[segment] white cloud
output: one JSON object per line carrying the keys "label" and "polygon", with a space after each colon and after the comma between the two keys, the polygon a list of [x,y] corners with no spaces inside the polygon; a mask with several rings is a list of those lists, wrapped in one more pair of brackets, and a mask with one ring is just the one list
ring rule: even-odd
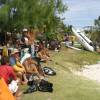
{"label": "white cloud", "polygon": [[100,6],[99,8],[100,4],[100,0],[62,0],[68,5],[69,9],[67,12],[62,15],[61,16],[66,18],[65,23],[68,23],[68,21],[70,25],[70,23],[73,24],[77,24],[81,26],[88,25],[89,24],[93,24],[94,19],[96,19],[100,14]]}

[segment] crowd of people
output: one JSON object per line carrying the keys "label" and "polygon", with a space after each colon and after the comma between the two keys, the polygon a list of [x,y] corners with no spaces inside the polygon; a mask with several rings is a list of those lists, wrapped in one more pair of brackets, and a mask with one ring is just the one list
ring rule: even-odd
{"label": "crowd of people", "polygon": [[[37,34],[34,31],[24,28],[22,32],[23,33],[17,33],[15,38],[14,36],[12,40],[11,39],[5,44],[3,44],[3,47],[1,51],[0,52],[0,78],[4,79],[4,80],[8,87],[11,93],[15,96],[16,100],[20,99],[20,97],[22,93],[19,87],[20,85],[24,85],[28,83],[30,79],[30,78],[33,74],[38,82],[39,82],[44,79],[45,79],[46,76],[41,65],[41,61],[43,63],[47,63],[50,59],[49,49],[52,50],[54,50],[58,52],[60,50],[61,46],[60,42],[56,39],[45,41],[42,40],[36,41]],[[66,35],[64,41],[69,43],[69,36]],[[74,44],[74,37],[71,37],[72,45]],[[47,70],[47,69],[48,68],[44,69]],[[9,47],[10,49],[7,48]]]}
{"label": "crowd of people", "polygon": [[35,43],[36,34],[31,31],[26,30],[28,29],[23,29],[23,31],[22,36],[18,35],[16,41],[16,43],[10,51],[11,52],[7,53],[7,50],[2,50],[2,52],[0,54],[1,58],[0,73],[0,77],[3,78],[7,85],[9,89],[16,98],[17,99],[19,99],[21,94],[22,94],[19,88],[20,83],[22,85],[27,84],[28,81],[31,75],[33,74],[37,76],[37,80],[40,81],[45,78],[46,75],[45,74],[42,69],[41,64],[41,62],[47,63],[50,58],[49,52],[47,48],[46,48],[44,43],[42,41],[36,42]]}

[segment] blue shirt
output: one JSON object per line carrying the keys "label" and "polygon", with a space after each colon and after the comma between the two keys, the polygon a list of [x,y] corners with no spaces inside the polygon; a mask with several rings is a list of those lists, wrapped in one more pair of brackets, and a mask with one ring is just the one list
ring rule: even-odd
{"label": "blue shirt", "polygon": [[11,66],[12,66],[16,65],[16,61],[15,57],[11,56],[10,58],[10,62],[9,60]]}

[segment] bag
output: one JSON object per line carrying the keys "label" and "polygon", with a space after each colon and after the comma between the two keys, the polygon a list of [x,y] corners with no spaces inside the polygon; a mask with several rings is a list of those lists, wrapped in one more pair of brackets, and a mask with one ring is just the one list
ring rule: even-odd
{"label": "bag", "polygon": [[24,93],[24,94],[31,93],[37,91],[37,87],[34,83],[34,85],[30,86],[29,87]]}
{"label": "bag", "polygon": [[36,80],[33,79],[33,74],[30,78],[29,82],[28,80],[28,84],[29,88],[24,92],[24,94],[29,93],[30,93],[34,92],[38,90],[42,92],[53,92],[53,84],[47,81],[43,80],[40,81],[40,82]]}
{"label": "bag", "polygon": [[0,78],[0,100],[15,100],[14,96],[13,95],[10,91],[5,82],[3,78]]}
{"label": "bag", "polygon": [[47,81],[43,80],[41,80],[40,84],[39,82],[38,90],[42,92],[53,92],[53,84]]}
{"label": "bag", "polygon": [[34,75],[31,75],[27,84],[29,87],[28,88],[24,93],[24,94],[29,93],[31,93],[37,91],[37,82],[38,81],[34,80],[34,77],[33,79]]}
{"label": "bag", "polygon": [[52,76],[56,75],[56,73],[52,68],[48,67],[43,67],[43,70],[46,75],[48,75]]}

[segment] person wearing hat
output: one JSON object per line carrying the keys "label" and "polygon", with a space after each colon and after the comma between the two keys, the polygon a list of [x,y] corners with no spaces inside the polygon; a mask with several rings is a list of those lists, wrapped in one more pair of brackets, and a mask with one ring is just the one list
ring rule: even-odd
{"label": "person wearing hat", "polygon": [[29,76],[33,74],[36,74],[37,75],[39,79],[43,79],[44,78],[39,72],[36,66],[36,62],[33,61],[31,55],[29,53],[25,53],[25,54],[21,60],[21,65],[22,63],[25,68],[27,75]]}
{"label": "person wearing hat", "polygon": [[27,29],[25,28],[24,27],[23,32],[21,42],[21,48],[24,49],[25,48],[29,48],[29,52],[31,55],[31,47],[30,40],[30,36]]}
{"label": "person wearing hat", "polygon": [[[22,84],[27,83],[27,81],[25,73],[25,69],[23,65],[19,62],[20,57],[19,56],[19,50],[17,49],[13,49],[11,53],[10,60],[10,64],[13,68],[17,75],[21,80]],[[23,80],[24,78],[24,82]]]}

